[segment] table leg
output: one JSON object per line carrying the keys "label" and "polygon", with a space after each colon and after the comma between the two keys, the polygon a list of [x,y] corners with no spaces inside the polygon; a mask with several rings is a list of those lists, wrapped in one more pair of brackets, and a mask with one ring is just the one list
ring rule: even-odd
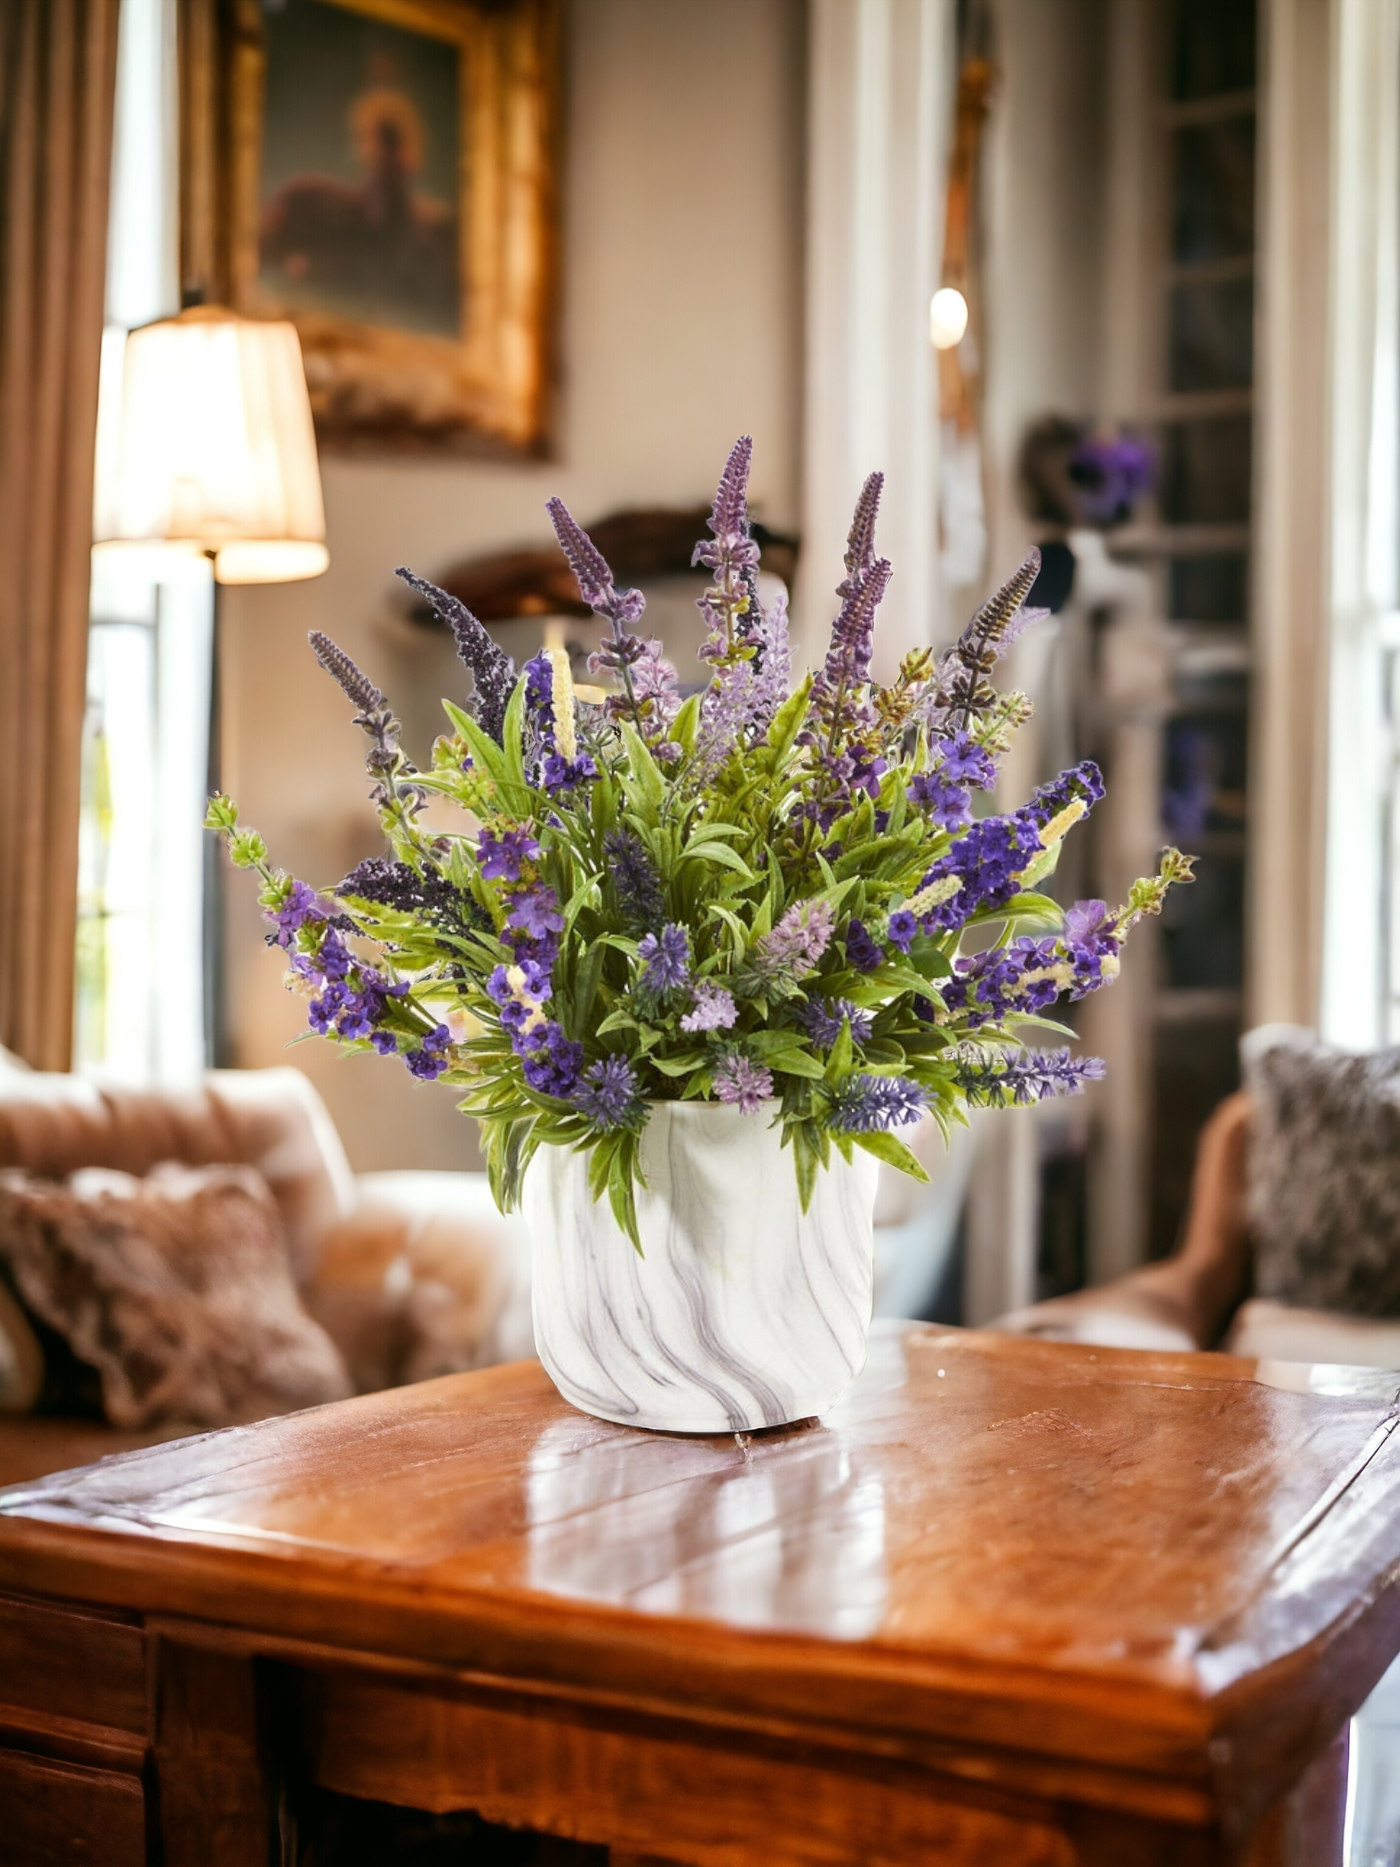
{"label": "table leg", "polygon": [[1290,1795],[1272,1809],[1258,1828],[1244,1861],[1244,1867],[1344,1867],[1343,1849],[1349,1758],[1350,1727],[1345,1725],[1330,1747],[1314,1761]]}

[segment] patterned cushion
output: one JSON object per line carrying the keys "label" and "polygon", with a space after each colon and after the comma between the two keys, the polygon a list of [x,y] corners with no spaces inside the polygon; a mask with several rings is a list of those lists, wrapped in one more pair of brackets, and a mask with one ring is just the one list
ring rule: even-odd
{"label": "patterned cushion", "polygon": [[1255,1034],[1245,1045],[1245,1079],[1253,1104],[1249,1153],[1249,1202],[1255,1242],[1255,1295],[1281,1304],[1358,1316],[1400,1317],[1400,1048],[1360,1055],[1336,1051],[1309,1041],[1305,1033],[1276,1029]]}
{"label": "patterned cushion", "polygon": [[138,1428],[168,1419],[215,1427],[340,1398],[351,1388],[334,1343],[303,1309],[290,1274],[277,1208],[262,1178],[249,1167],[188,1167],[167,1162],[142,1179],[107,1168],[84,1168],[65,1182],[45,1181],[13,1170],[0,1175],[0,1250],[21,1300],[35,1316],[63,1337],[77,1359],[98,1371],[106,1416],[113,1425]]}

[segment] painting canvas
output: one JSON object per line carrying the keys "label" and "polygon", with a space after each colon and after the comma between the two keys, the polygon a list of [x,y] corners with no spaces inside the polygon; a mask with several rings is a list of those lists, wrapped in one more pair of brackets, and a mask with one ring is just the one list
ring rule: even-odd
{"label": "painting canvas", "polygon": [[259,286],[289,306],[337,314],[368,323],[456,338],[461,321],[460,212],[462,145],[460,47],[317,0],[289,0],[268,14],[261,147]]}
{"label": "painting canvas", "polygon": [[551,349],[557,0],[181,0],[186,283],[250,315],[289,317],[298,325],[320,438],[331,447],[469,449],[485,441],[538,452],[545,441]]}

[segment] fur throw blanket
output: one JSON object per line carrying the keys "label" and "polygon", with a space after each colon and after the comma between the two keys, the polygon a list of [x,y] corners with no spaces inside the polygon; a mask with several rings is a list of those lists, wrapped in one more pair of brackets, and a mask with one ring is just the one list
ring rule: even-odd
{"label": "fur throw blanket", "polygon": [[100,1374],[104,1409],[111,1423],[133,1429],[171,1420],[215,1428],[340,1398],[352,1391],[340,1354],[324,1330],[305,1313],[292,1280],[275,1203],[260,1175],[246,1167],[189,1168],[168,1162],[143,1179],[105,1169],[84,1169],[62,1184],[11,1171],[0,1175],[0,1253],[22,1302]]}
{"label": "fur throw blanket", "polygon": [[1356,1056],[1309,1042],[1306,1033],[1273,1030],[1245,1045],[1245,1078],[1253,1106],[1249,1151],[1249,1206],[1255,1242],[1255,1294],[1287,1305],[1371,1317],[1400,1317],[1400,1048]]}

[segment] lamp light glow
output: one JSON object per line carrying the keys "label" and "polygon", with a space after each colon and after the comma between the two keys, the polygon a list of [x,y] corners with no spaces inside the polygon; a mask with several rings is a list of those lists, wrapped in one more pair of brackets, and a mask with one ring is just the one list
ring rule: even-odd
{"label": "lamp light glow", "polygon": [[298,337],[291,323],[249,320],[217,307],[199,307],[134,330],[125,341],[119,435],[97,499],[95,542],[100,550],[174,544],[213,556],[216,579],[224,583],[282,582],[317,576],[328,567],[324,513],[314,432]]}
{"label": "lamp light glow", "polygon": [[953,348],[960,342],[967,329],[969,314],[967,302],[963,294],[956,287],[944,286],[934,293],[930,305],[930,338],[934,347],[941,350]]}

